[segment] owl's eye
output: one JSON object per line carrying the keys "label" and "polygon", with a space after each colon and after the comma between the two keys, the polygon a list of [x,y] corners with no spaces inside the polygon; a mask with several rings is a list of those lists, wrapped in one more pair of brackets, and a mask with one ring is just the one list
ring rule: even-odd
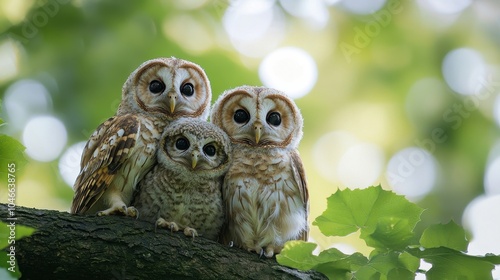
{"label": "owl's eye", "polygon": [[216,152],[216,148],[212,144],[208,144],[203,147],[203,149],[204,153],[209,156],[214,156]]}
{"label": "owl's eye", "polygon": [[240,124],[248,122],[249,118],[249,114],[244,110],[240,109],[235,112],[233,117],[235,122]]}
{"label": "owl's eye", "polygon": [[153,80],[149,85],[149,89],[152,93],[157,94],[162,93],[165,89],[166,88],[164,83],[160,81],[157,80]]}
{"label": "owl's eye", "polygon": [[183,95],[188,96],[188,97],[193,95],[194,93],[194,86],[190,83],[186,83],[181,86],[180,90]]}
{"label": "owl's eye", "polygon": [[266,121],[270,124],[274,126],[279,126],[281,123],[281,117],[279,113],[277,112],[273,112],[267,115]]}
{"label": "owl's eye", "polygon": [[177,139],[175,145],[177,149],[185,151],[186,150],[190,147],[190,143],[189,142],[186,138],[182,137],[182,138]]}

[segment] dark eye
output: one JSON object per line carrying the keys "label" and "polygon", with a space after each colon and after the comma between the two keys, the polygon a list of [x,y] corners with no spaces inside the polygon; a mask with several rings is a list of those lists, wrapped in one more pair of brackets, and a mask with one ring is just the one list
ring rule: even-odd
{"label": "dark eye", "polygon": [[245,123],[248,122],[249,118],[249,114],[245,111],[241,109],[238,109],[234,114],[234,121],[241,124],[241,123]]}
{"label": "dark eye", "polygon": [[273,112],[267,115],[266,121],[270,124],[274,126],[279,126],[281,123],[281,117],[279,113],[277,112]]}
{"label": "dark eye", "polygon": [[194,93],[194,86],[190,83],[186,83],[181,86],[180,90],[183,95],[188,96],[188,97],[193,95]]}
{"label": "dark eye", "polygon": [[153,80],[149,85],[149,90],[153,93],[158,94],[164,91],[165,90],[165,86],[162,82],[157,80]]}
{"label": "dark eye", "polygon": [[216,148],[211,144],[210,144],[203,146],[203,151],[204,151],[206,155],[210,156],[214,156],[216,152]]}
{"label": "dark eye", "polygon": [[185,138],[182,137],[182,138],[177,139],[176,143],[175,144],[176,148],[180,150],[187,150],[190,146],[190,145],[189,141]]}

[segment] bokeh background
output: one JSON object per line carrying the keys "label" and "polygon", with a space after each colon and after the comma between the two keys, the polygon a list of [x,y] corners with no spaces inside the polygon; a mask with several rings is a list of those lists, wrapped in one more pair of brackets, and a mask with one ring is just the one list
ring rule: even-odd
{"label": "bokeh background", "polygon": [[[311,205],[310,221],[325,211],[327,198],[339,188],[361,188],[379,184],[400,194],[426,208],[422,225],[453,220],[464,225],[473,237],[469,252],[473,254],[500,253],[500,80],[500,2],[496,0],[369,0],[181,0],[177,1],[87,0],[0,0],[0,96],[2,103],[0,116],[8,123],[0,127],[0,132],[17,137],[27,148],[28,163],[18,174],[17,205],[68,211],[73,194],[72,185],[78,173],[81,150],[93,130],[104,120],[114,114],[120,100],[121,86],[131,72],[144,61],[155,57],[172,56],[190,60],[202,66],[211,80],[214,101],[222,91],[244,84],[274,87],[285,91],[295,99],[305,119],[304,134],[300,149],[308,176]],[[355,235],[339,238],[325,238],[316,227],[311,227],[312,238],[322,249],[335,246],[347,253],[355,251],[370,252]],[[7,201],[5,182],[0,182],[0,201]]]}

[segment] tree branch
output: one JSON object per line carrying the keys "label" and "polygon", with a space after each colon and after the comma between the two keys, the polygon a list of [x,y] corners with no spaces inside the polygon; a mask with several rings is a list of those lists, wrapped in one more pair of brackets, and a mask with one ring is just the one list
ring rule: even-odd
{"label": "tree branch", "polygon": [[[15,214],[17,218],[16,225],[23,225],[35,228],[37,232],[16,242],[16,256],[23,279],[260,279],[327,279],[322,274],[315,272],[304,272],[281,266],[273,259],[263,259],[252,253],[236,248],[231,248],[200,237],[193,240],[180,233],[173,233],[164,229],[158,229],[155,233],[154,224],[125,217],[113,216],[106,217],[80,216],[58,211],[19,207],[15,207]],[[0,204],[0,219],[7,223],[8,212],[7,205]]]}

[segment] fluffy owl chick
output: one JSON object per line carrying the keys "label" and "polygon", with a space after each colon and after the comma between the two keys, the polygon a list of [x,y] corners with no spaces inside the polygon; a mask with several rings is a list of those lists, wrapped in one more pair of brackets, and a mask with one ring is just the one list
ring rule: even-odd
{"label": "fluffy owl chick", "polygon": [[208,117],[211,98],[211,91],[209,82],[203,70],[198,65],[184,60],[173,58],[159,58],[144,62],[129,76],[122,89],[122,99],[116,114],[99,126],[89,139],[84,149],[81,160],[81,170],[74,185],[75,192],[70,213],[107,215],[112,214],[139,215],[134,208],[126,208],[130,203],[136,185],[153,166],[158,143],[164,127],[171,121],[183,117],[190,117],[204,119]]}
{"label": "fluffy owl chick", "polygon": [[213,240],[217,239],[224,220],[224,216],[221,191],[223,176],[228,171],[231,155],[231,144],[229,138],[221,129],[210,123],[196,119],[182,118],[170,124],[163,133],[157,155],[157,164],[145,177],[139,184],[139,191],[134,200],[133,204],[141,214],[140,218],[153,222],[159,227],[166,227],[174,231],[183,230],[185,235],[194,237],[199,234]]}
{"label": "fluffy owl chick", "polygon": [[227,219],[227,223],[221,235],[221,242],[232,244],[270,257],[280,252],[286,241],[299,239],[308,240],[308,193],[304,169],[297,148],[302,135],[303,119],[295,103],[282,92],[271,88],[243,86],[225,92],[220,96],[212,108],[211,121],[225,131],[231,139],[233,147],[233,158],[230,168],[225,177],[222,190]]}

